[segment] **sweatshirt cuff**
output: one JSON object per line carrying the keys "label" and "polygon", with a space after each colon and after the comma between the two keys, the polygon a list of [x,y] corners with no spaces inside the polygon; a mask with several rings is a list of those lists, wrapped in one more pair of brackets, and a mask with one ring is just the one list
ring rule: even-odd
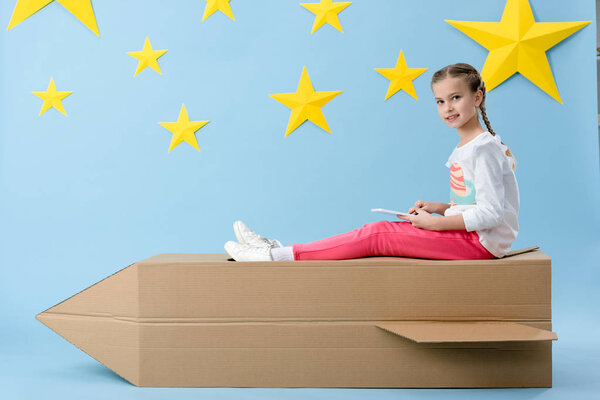
{"label": "sweatshirt cuff", "polygon": [[477,219],[473,212],[475,210],[471,209],[467,209],[469,210],[465,210],[462,214],[465,226],[467,232],[475,231],[478,228]]}

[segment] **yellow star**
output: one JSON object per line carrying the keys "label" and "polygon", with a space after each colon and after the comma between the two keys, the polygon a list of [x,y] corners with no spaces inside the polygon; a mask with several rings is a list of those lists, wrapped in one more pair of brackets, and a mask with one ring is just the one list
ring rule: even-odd
{"label": "yellow star", "polygon": [[138,65],[136,71],[134,75],[135,76],[147,67],[152,68],[160,74],[162,74],[160,69],[158,63],[157,59],[163,55],[169,50],[153,50],[148,37],[146,38],[142,51],[134,52],[127,52],[127,54],[139,60]]}
{"label": "yellow star", "polygon": [[500,22],[474,22],[445,20],[450,24],[477,42],[490,51],[481,72],[488,91],[496,87],[513,75],[518,72],[560,103],[562,103],[545,52],[552,47],[592,21],[564,22],[535,22],[528,0],[507,0],[503,14]]}
{"label": "yellow star", "polygon": [[191,145],[199,151],[200,151],[195,135],[196,131],[205,125],[210,121],[190,121],[184,104],[182,106],[177,122],[159,122],[159,124],[168,130],[173,133],[172,139],[169,148],[169,152],[183,141],[185,141]]}
{"label": "yellow star", "polygon": [[[60,4],[70,12],[85,25],[97,35],[100,36],[91,2],[91,0],[55,0]],[[8,31],[50,3],[54,0],[17,0],[11,19],[7,28]]]}
{"label": "yellow star", "polygon": [[62,113],[66,116],[67,115],[63,105],[61,101],[63,99],[72,93],[71,91],[66,92],[60,92],[56,90],[55,84],[52,77],[46,92],[31,92],[35,95],[44,100],[39,116],[45,112],[52,107],[56,109]]}
{"label": "yellow star", "polygon": [[337,14],[350,5],[353,2],[334,2],[331,0],[321,0],[320,3],[301,3],[302,6],[316,15],[311,34],[327,23],[343,33],[343,31]]}
{"label": "yellow star", "polygon": [[207,2],[202,19],[203,21],[214,13],[218,10],[222,12],[233,20],[235,20],[234,16],[231,9],[229,2],[231,0],[206,0]]}
{"label": "yellow star", "polygon": [[324,116],[320,108],[342,92],[342,91],[315,92],[305,67],[303,69],[296,93],[273,94],[269,96],[281,103],[292,110],[285,135],[286,137],[294,130],[304,122],[309,120],[328,132],[331,133]]}
{"label": "yellow star", "polygon": [[417,100],[418,100],[414,86],[412,81],[426,71],[428,68],[408,68],[402,51],[401,50],[395,68],[375,68],[375,70],[391,81],[390,82],[385,99],[386,100],[398,91],[402,89],[403,90]]}

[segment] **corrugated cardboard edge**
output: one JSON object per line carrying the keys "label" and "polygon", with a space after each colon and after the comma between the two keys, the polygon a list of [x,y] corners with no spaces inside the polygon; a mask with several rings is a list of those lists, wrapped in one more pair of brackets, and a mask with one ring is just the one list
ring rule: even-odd
{"label": "corrugated cardboard edge", "polygon": [[539,249],[539,246],[531,246],[533,247],[529,247],[521,249],[514,250],[507,253],[503,258],[509,257],[512,256],[519,254],[525,253]]}
{"label": "corrugated cardboard edge", "polygon": [[395,321],[375,324],[377,327],[391,333],[419,343],[456,343],[479,342],[515,342],[538,341],[548,341],[557,340],[556,332],[511,322],[487,321],[463,321],[459,322],[439,321],[414,322],[410,321]]}

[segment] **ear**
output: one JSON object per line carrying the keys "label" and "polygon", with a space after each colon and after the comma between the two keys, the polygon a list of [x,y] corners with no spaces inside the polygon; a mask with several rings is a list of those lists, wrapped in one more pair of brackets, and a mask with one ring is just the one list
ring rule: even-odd
{"label": "ear", "polygon": [[475,94],[475,104],[478,109],[483,100],[483,93],[481,89],[478,89],[476,93]]}

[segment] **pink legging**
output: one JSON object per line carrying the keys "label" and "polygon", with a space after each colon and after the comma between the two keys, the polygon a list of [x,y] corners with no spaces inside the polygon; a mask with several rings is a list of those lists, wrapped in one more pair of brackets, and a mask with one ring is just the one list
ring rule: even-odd
{"label": "pink legging", "polygon": [[479,235],[474,231],[469,232],[460,230],[434,231],[417,228],[407,221],[377,221],[363,226],[352,231],[308,243],[301,243],[292,245],[295,260],[334,260],[349,259],[376,256],[387,256],[434,259],[460,260],[496,258],[479,241]]}

